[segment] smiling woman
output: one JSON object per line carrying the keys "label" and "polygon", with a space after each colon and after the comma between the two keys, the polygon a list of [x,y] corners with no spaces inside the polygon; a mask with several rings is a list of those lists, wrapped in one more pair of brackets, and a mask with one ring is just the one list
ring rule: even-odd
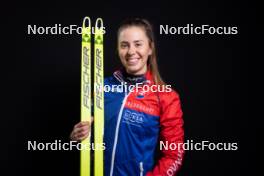
{"label": "smiling woman", "polygon": [[[124,64],[124,61],[129,59],[127,58],[131,57],[133,59],[135,58],[129,55],[132,55],[130,54],[139,55],[134,57],[140,60],[137,66],[142,69],[141,71],[146,71],[146,68],[141,68],[143,66],[141,65],[149,67],[148,69],[152,72],[155,83],[161,85],[165,84],[160,75],[158,70],[156,54],[155,41],[154,33],[151,25],[147,20],[143,19],[136,19],[130,20],[128,19],[122,23],[117,33],[118,37],[118,46],[119,56],[121,60],[122,64]],[[135,65],[133,69],[136,69]],[[124,40],[129,40],[127,41],[122,41]]]}
{"label": "smiling woman", "polygon": [[[146,86],[167,85],[163,82],[158,70],[155,46],[154,35],[151,25],[147,20],[135,18],[126,20],[122,23],[117,33],[118,41],[117,46],[119,55],[123,68],[114,72],[112,76],[105,79],[105,86],[120,86],[142,84],[136,91],[131,90],[120,92],[112,91],[108,92],[104,92],[105,104],[104,125],[104,140],[105,146],[104,157],[104,175],[149,175],[175,175],[178,171],[182,163],[184,152],[183,148],[178,148],[178,150],[164,149],[157,151],[160,140],[164,143],[173,144],[183,143],[184,139],[183,120],[180,99],[178,94],[174,90],[168,91],[158,92],[151,89],[147,91],[143,89]],[[80,122],[74,128],[71,134],[71,139],[80,141],[86,138],[90,133],[90,123]]]}
{"label": "smiling woman", "polygon": [[140,75],[144,74],[147,70],[147,63],[146,65],[148,58],[152,53],[152,52],[148,39],[145,34],[143,30],[139,27],[132,27],[124,29],[119,33],[118,47],[119,55],[119,56],[123,65],[126,69],[126,72],[133,75]]}

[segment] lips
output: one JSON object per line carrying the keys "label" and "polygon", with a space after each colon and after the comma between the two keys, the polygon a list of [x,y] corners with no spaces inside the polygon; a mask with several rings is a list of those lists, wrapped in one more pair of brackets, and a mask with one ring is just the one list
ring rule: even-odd
{"label": "lips", "polygon": [[139,59],[140,58],[127,58],[129,59],[125,59],[127,60],[127,64],[130,65],[136,65],[138,63]]}

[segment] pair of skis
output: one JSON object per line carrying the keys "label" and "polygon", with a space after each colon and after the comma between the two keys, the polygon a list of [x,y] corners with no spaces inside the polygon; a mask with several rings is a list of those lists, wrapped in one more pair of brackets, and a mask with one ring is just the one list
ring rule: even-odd
{"label": "pair of skis", "polygon": [[[81,66],[81,121],[92,121],[92,108],[94,108],[94,146],[96,146],[94,153],[94,176],[103,176],[104,171],[103,156],[103,148],[99,148],[103,146],[104,122],[104,92],[98,88],[103,88],[104,84],[104,71],[103,36],[104,32],[102,26],[103,28],[103,21],[100,17],[96,21],[94,31],[94,37],[92,41],[92,31],[91,20],[88,16],[83,19],[82,30],[82,43]],[[91,135],[81,142],[83,146],[90,146],[90,149],[83,149],[81,150],[80,171],[80,176],[90,176],[91,172],[91,152],[92,146],[91,139]],[[91,55],[92,43],[94,43],[94,80],[92,84],[92,71],[91,62],[92,58]],[[92,107],[92,98],[91,93],[92,89],[92,85],[94,85],[94,89],[93,100],[94,102]],[[86,22],[88,22],[88,26],[86,26]],[[99,27],[99,22],[100,24],[101,27]]]}

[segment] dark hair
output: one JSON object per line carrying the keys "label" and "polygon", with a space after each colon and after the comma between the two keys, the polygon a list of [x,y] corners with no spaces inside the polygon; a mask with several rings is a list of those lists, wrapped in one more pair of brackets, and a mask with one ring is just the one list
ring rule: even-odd
{"label": "dark hair", "polygon": [[162,79],[159,72],[157,62],[157,58],[155,46],[155,41],[154,34],[152,26],[149,21],[145,20],[147,19],[135,18],[130,18],[132,19],[127,19],[121,23],[121,24],[118,30],[117,35],[119,37],[121,31],[126,28],[134,26],[139,27],[140,27],[144,30],[146,35],[149,40],[149,44],[152,50],[152,54],[149,57],[147,63],[149,69],[150,69],[152,76],[153,74],[154,83],[158,85],[164,85],[165,83]]}

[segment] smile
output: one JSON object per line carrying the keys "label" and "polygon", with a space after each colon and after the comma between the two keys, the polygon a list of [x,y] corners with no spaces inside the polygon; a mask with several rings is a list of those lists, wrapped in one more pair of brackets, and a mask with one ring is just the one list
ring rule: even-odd
{"label": "smile", "polygon": [[129,66],[130,65],[136,65],[138,62],[140,58],[130,58],[126,59],[126,60]]}

